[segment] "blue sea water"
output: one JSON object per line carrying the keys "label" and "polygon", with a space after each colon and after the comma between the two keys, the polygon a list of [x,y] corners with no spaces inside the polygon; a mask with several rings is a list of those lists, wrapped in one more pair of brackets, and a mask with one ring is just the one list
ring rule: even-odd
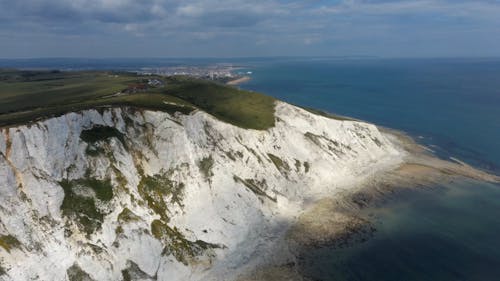
{"label": "blue sea water", "polygon": [[[408,132],[420,142],[432,148],[442,158],[455,157],[493,173],[500,174],[500,59],[462,59],[376,60],[303,59],[299,60],[278,60],[264,63],[256,61],[252,67],[253,79],[241,87],[269,94],[294,104],[322,109],[331,112],[354,117]],[[363,212],[373,219],[376,230],[373,237],[366,242],[342,249],[324,248],[309,252],[300,263],[304,275],[314,280],[444,280],[500,280],[500,185],[469,181],[459,181],[429,190],[409,191],[395,195],[382,206],[370,208]]]}
{"label": "blue sea water", "polygon": [[[98,60],[78,59],[0,60],[0,67],[87,69],[118,69],[131,70],[145,67],[186,64],[231,63],[243,66],[245,71],[252,71],[252,80],[239,87],[265,93],[294,104],[316,108],[369,121],[380,125],[405,131],[434,150],[437,156],[444,158],[455,157],[475,166],[500,175],[500,59],[351,59],[329,58],[253,58],[249,59],[189,59],[164,59]],[[310,252],[301,264],[303,273],[314,280],[500,280],[500,185],[469,181],[459,181],[428,190],[410,191],[395,195],[385,205],[364,210],[374,220],[376,231],[373,237],[366,242],[342,249],[325,248]]]}
{"label": "blue sea water", "polygon": [[328,59],[304,59],[302,60],[278,60],[266,63],[254,62],[252,80],[241,87],[272,95],[288,102],[365,120],[381,125],[405,131],[418,138],[422,142],[433,146],[437,152],[444,157],[451,155],[486,169],[500,171],[500,59],[402,59],[386,60],[368,59],[350,60]]}
{"label": "blue sea water", "polygon": [[498,238],[500,219],[500,193],[499,186],[475,182],[458,182],[452,185],[441,186],[431,190],[407,191],[402,194],[393,195],[393,199],[383,206],[364,210],[365,216],[373,219],[376,230],[372,238],[363,243],[356,244],[346,248],[334,249],[327,247],[309,251],[304,256],[300,265],[303,274],[313,280],[368,280],[403,281],[437,280],[441,281],[452,280],[475,280],[479,281],[500,280],[500,244]]}

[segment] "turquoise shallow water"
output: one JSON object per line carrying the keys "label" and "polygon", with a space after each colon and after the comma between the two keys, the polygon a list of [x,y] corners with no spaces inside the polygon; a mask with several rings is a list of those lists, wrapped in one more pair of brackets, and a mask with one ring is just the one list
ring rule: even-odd
{"label": "turquoise shallow water", "polygon": [[[208,64],[218,62],[230,62],[252,71],[252,80],[240,87],[266,93],[294,104],[322,109],[331,112],[363,119],[381,125],[406,131],[436,151],[437,155],[444,158],[452,156],[500,175],[500,59],[457,59],[379,60],[375,59],[347,60],[316,58],[266,58],[227,60],[212,59],[202,60],[159,60],[155,59],[111,60],[36,60],[0,61],[0,66],[87,69],[136,69],[140,67],[182,64]],[[337,249],[325,248],[310,252],[302,264],[303,273],[314,280],[476,280],[481,281],[500,280],[500,186],[465,180],[427,190],[406,192],[393,196],[382,206],[364,211],[374,219],[376,230],[372,239],[349,248]]]}

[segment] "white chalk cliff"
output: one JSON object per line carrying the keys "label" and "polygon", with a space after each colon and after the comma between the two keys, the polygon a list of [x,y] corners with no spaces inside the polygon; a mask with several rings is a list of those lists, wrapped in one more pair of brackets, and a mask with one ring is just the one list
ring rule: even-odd
{"label": "white chalk cliff", "polygon": [[281,102],[276,102],[275,127],[260,131],[240,128],[221,121],[202,111],[196,111],[188,115],[123,108],[111,108],[103,110],[87,110],[16,127],[0,128],[0,280],[230,280],[243,270],[264,261],[276,238],[299,213],[306,203],[350,187],[372,173],[396,167],[406,155],[372,124],[327,118]]}

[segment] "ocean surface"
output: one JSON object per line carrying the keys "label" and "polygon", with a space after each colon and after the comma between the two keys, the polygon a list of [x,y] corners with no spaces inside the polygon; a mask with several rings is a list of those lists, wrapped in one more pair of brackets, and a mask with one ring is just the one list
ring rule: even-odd
{"label": "ocean surface", "polygon": [[[383,126],[406,131],[418,141],[434,150],[437,156],[444,158],[454,157],[492,173],[500,174],[500,59],[426,59],[314,58],[245,58],[239,59],[125,59],[105,60],[71,59],[0,60],[0,67],[86,69],[115,69],[132,70],[144,67],[156,67],[169,65],[227,63],[242,67],[242,71],[252,71],[251,80],[239,87],[268,94],[297,105],[321,109],[330,112],[362,119]],[[458,181],[453,183],[428,189],[394,194],[385,204],[364,211],[374,222],[376,230],[372,238],[365,242],[341,249],[324,248],[310,252],[301,265],[302,273],[314,280],[500,280],[500,185],[469,181]]]}
{"label": "ocean surface", "polygon": [[[252,67],[252,80],[240,87],[269,94],[294,104],[316,108],[369,121],[381,125],[405,131],[435,151],[436,155],[443,158],[455,157],[482,169],[500,175],[500,60],[454,59],[380,60],[297,59],[261,63],[257,62]],[[376,230],[373,237],[366,242],[342,249],[324,248],[310,252],[301,263],[301,271],[312,280],[479,280],[500,280],[500,185],[496,185],[472,181],[464,181],[418,191],[408,191],[393,196],[382,206],[370,208],[363,212],[374,220]]]}
{"label": "ocean surface", "polygon": [[265,63],[254,62],[252,80],[240,87],[269,94],[294,104],[316,108],[342,115],[346,115],[407,132],[432,148],[443,157],[453,156],[485,169],[500,171],[500,59],[492,60],[454,59],[386,60],[366,59],[350,60],[328,59],[297,59],[293,61],[281,60]]}
{"label": "ocean surface", "polygon": [[[435,151],[436,155],[443,158],[455,157],[482,169],[500,175],[500,59],[456,59],[380,60],[298,59],[256,63],[252,67],[252,80],[240,87],[269,94],[294,104],[316,108],[369,121],[380,125],[405,131]],[[442,281],[453,280],[500,280],[500,185],[469,181],[463,181],[419,191],[408,191],[393,196],[382,206],[370,208],[363,212],[373,219],[376,230],[372,238],[366,242],[342,249],[324,248],[310,252],[300,264],[303,274],[313,280],[438,280]]]}

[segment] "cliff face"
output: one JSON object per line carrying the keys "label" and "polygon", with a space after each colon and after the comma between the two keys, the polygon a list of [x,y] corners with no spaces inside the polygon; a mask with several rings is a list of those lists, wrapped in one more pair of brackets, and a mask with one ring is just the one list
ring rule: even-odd
{"label": "cliff face", "polygon": [[186,115],[127,109],[88,110],[42,121],[29,125],[0,129],[0,280],[134,280],[201,280],[227,278],[245,266],[254,263],[273,240],[271,233],[279,233],[299,212],[304,203],[349,187],[371,173],[392,167],[400,162],[404,154],[372,125],[360,122],[335,120],[315,115],[279,101],[276,105],[276,126],[266,131],[246,130],[224,123],[201,111]]}

